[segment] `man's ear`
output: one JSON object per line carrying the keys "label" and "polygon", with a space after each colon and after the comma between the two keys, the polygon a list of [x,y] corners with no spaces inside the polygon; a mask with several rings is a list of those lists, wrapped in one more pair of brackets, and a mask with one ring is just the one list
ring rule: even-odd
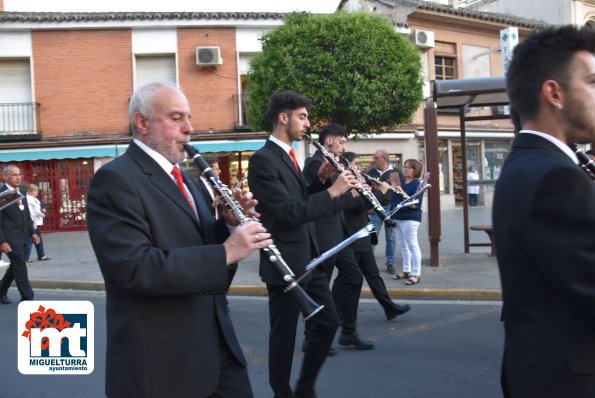
{"label": "man's ear", "polygon": [[562,109],[564,100],[564,90],[562,86],[558,82],[554,80],[548,80],[543,83],[541,90],[541,93],[546,103],[554,109]]}
{"label": "man's ear", "polygon": [[280,114],[279,112],[278,122],[283,125],[287,125],[289,119],[289,115],[287,113],[283,112],[281,112]]}
{"label": "man's ear", "polygon": [[149,120],[144,115],[139,112],[136,112],[133,119],[137,132],[142,135],[146,134],[147,130],[148,130]]}

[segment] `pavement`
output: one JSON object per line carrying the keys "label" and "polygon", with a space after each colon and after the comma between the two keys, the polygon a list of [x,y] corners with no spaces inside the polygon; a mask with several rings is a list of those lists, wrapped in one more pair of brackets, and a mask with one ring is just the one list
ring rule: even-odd
{"label": "pavement", "polygon": [[[423,257],[421,283],[411,286],[405,286],[403,281],[396,280],[386,272],[385,261],[385,246],[384,231],[380,233],[379,243],[375,250],[376,260],[383,278],[392,298],[416,299],[487,300],[501,300],[500,282],[496,258],[489,255],[490,247],[470,247],[470,253],[464,253],[464,243],[463,212],[462,207],[450,210],[443,210],[441,220],[442,234],[439,250],[439,267],[431,267],[429,263],[430,252],[426,213],[419,231],[419,240]],[[52,259],[48,261],[35,261],[28,267],[29,277],[34,288],[71,289],[80,290],[104,290],[103,279],[86,231],[76,232],[48,233],[43,234],[45,252]],[[266,295],[266,289],[258,275],[258,262],[259,254],[256,252],[241,262],[230,290],[230,295]],[[491,224],[491,207],[475,207],[469,209],[469,225],[482,224]],[[480,231],[470,231],[470,243],[489,243],[487,235]],[[361,297],[373,297],[365,281]],[[398,249],[396,270],[400,269],[400,254]],[[12,295],[14,300],[18,294],[13,283]],[[3,274],[6,267],[0,267],[0,273]],[[6,255],[1,258],[6,261]]]}

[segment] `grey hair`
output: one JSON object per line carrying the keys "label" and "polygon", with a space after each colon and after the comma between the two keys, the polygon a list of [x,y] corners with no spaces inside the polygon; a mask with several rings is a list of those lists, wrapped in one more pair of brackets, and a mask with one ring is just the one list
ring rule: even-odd
{"label": "grey hair", "polygon": [[9,172],[9,170],[14,168],[18,168],[16,165],[12,164],[7,164],[3,169],[3,176],[8,176]]}
{"label": "grey hair", "polygon": [[138,133],[134,121],[134,117],[137,112],[143,115],[149,119],[153,117],[155,109],[154,108],[154,100],[158,92],[161,88],[168,87],[178,90],[178,88],[168,83],[154,82],[138,87],[134,92],[130,100],[128,113],[129,115],[129,122],[134,136]]}
{"label": "grey hair", "polygon": [[379,152],[384,159],[388,162],[389,160],[389,154],[386,150],[382,149],[380,149],[376,152]]}

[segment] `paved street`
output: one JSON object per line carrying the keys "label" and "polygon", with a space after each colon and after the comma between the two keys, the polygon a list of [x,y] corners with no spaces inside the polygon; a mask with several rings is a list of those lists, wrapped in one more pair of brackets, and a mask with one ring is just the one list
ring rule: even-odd
{"label": "paved street", "polygon": [[[502,338],[502,328],[499,319],[501,306],[499,302],[438,301],[407,301],[413,305],[411,312],[393,322],[385,321],[379,306],[375,301],[365,299],[360,303],[359,328],[363,336],[374,341],[376,349],[367,352],[339,349],[339,356],[328,359],[318,381],[318,390],[320,398],[361,398],[366,397],[387,398],[391,397],[489,398],[501,396],[498,383]],[[0,374],[0,398],[28,398],[41,397],[54,398],[103,397],[105,349],[105,297],[103,292],[94,292],[51,290],[38,290],[36,298],[50,300],[91,300],[95,307],[96,337],[95,348],[96,356],[95,371],[89,376],[24,376],[18,372],[16,363],[17,347],[16,304],[0,307]],[[272,396],[267,381],[267,311],[265,298],[236,296],[229,299],[236,330],[249,364],[250,376],[256,398]],[[295,375],[301,364],[302,354],[298,350],[294,357]],[[298,344],[300,348],[302,334],[300,330]],[[14,288],[10,292],[13,296],[17,293]]]}

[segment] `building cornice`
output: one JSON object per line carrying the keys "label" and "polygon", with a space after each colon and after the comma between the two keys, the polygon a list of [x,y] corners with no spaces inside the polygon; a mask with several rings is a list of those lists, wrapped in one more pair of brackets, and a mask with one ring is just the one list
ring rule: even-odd
{"label": "building cornice", "polygon": [[[510,25],[531,30],[542,29],[551,25],[545,22],[510,15],[497,13],[476,11],[463,8],[457,8],[428,1],[416,0],[370,0],[370,1],[379,3],[389,7],[398,8],[408,8],[415,12],[424,12],[441,14],[443,16],[448,16],[472,19],[480,22],[505,25]],[[341,9],[346,0],[343,0],[339,5],[339,9]]]}
{"label": "building cornice", "polygon": [[111,28],[163,26],[216,26],[220,27],[239,26],[276,26],[281,25],[286,14],[282,13],[260,12],[0,12],[0,29],[46,29],[83,28]]}

